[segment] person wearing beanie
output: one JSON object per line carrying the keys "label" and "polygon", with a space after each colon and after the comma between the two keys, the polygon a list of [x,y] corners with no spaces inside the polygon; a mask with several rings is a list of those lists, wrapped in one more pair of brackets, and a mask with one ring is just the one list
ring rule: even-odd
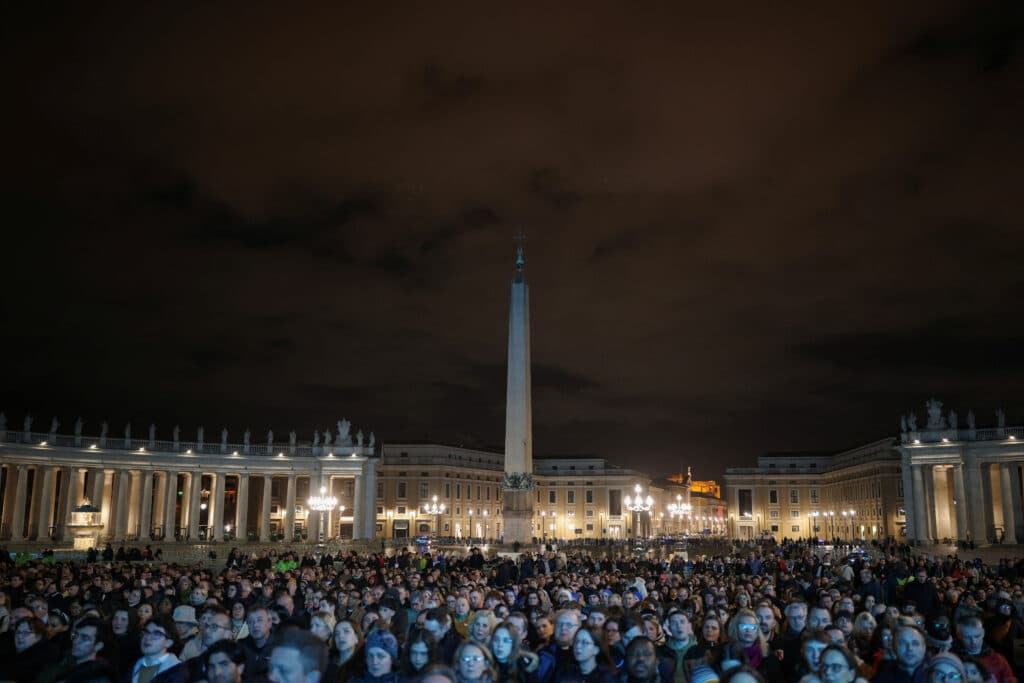
{"label": "person wearing beanie", "polygon": [[400,679],[399,674],[395,672],[398,661],[398,643],[396,638],[388,631],[381,629],[374,629],[367,635],[364,647],[366,666],[366,674],[352,679],[353,683],[399,683]]}
{"label": "person wearing beanie", "polygon": [[719,683],[720,678],[713,668],[707,665],[699,665],[692,670],[690,674],[690,683]]}
{"label": "person wearing beanie", "polygon": [[940,652],[932,657],[927,666],[927,680],[958,681],[965,681],[967,677],[966,670],[963,663],[960,658],[950,652]]}

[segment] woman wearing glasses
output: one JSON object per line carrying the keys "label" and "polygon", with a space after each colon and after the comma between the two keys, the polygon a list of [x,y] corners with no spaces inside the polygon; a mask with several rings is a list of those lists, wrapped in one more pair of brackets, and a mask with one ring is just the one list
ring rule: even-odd
{"label": "woman wearing glasses", "polygon": [[748,664],[769,680],[781,680],[783,675],[780,661],[772,650],[766,637],[760,630],[756,613],[748,609],[740,609],[729,623],[728,630],[729,640],[741,648]]}
{"label": "woman wearing glasses", "polygon": [[459,683],[493,683],[496,679],[495,667],[492,656],[486,647],[471,641],[464,641],[455,651],[454,662]]}
{"label": "woman wearing glasses", "polygon": [[829,645],[822,652],[819,660],[818,675],[822,683],[853,683],[857,677],[857,661],[854,655],[845,647],[837,645]]}

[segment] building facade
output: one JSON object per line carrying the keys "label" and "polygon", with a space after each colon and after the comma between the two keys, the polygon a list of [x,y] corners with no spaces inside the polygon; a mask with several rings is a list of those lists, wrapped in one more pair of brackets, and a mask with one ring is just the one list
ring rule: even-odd
{"label": "building facade", "polygon": [[[531,534],[540,541],[555,539],[623,539],[664,534],[698,533],[706,527],[724,528],[725,510],[722,500],[705,494],[689,497],[689,482],[655,481],[637,471],[612,466],[600,457],[534,457]],[[435,444],[388,444],[383,446],[376,486],[376,534],[387,539],[430,534],[443,537],[503,540],[504,536],[503,491],[504,459],[501,453]],[[631,511],[626,504],[626,497],[635,498],[638,485],[643,499],[650,495],[653,503],[648,511]],[[722,520],[718,526],[711,519]]]}
{"label": "building facade", "polygon": [[834,455],[818,453],[786,453],[761,456],[755,468],[728,468],[724,479],[729,515],[730,534],[740,538],[754,538],[767,533],[781,539],[836,538],[868,540],[903,535],[906,522],[899,450],[895,439],[888,438]]}
{"label": "building facade", "polygon": [[[82,436],[79,423],[73,435],[0,429],[0,538],[10,543],[38,543],[83,546],[87,541],[119,543],[136,541],[189,542],[236,539],[268,542],[275,538],[319,537],[321,513],[310,510],[309,499],[323,490],[337,499],[338,506],[323,514],[325,538],[373,538],[374,532],[372,511],[375,491],[373,448],[345,437],[335,446],[266,442],[261,444],[229,443],[225,431],[219,444],[204,442],[200,432],[194,441],[171,440],[156,440],[154,427],[147,438],[133,438],[127,428],[123,438],[108,437],[105,427],[100,436]],[[96,525],[76,524],[74,512],[87,502],[95,509]]]}

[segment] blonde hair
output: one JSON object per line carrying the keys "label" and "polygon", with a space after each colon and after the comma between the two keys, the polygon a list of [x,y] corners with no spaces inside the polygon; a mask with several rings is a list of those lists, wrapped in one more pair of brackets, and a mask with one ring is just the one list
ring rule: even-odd
{"label": "blonde hair", "polygon": [[762,656],[768,656],[770,649],[770,645],[766,637],[759,627],[759,622],[756,614],[753,610],[744,608],[737,611],[735,615],[728,622],[727,632],[729,640],[733,642],[739,642],[739,619],[746,618],[753,620],[758,638]]}

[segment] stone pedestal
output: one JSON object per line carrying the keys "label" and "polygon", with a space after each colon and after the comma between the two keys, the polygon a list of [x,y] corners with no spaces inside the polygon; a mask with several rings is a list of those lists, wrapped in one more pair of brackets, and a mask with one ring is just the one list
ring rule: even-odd
{"label": "stone pedestal", "polygon": [[534,534],[532,529],[533,511],[533,490],[529,489],[503,490],[503,499],[502,516],[504,527],[504,541],[506,545],[518,542],[522,545],[531,545]]}

